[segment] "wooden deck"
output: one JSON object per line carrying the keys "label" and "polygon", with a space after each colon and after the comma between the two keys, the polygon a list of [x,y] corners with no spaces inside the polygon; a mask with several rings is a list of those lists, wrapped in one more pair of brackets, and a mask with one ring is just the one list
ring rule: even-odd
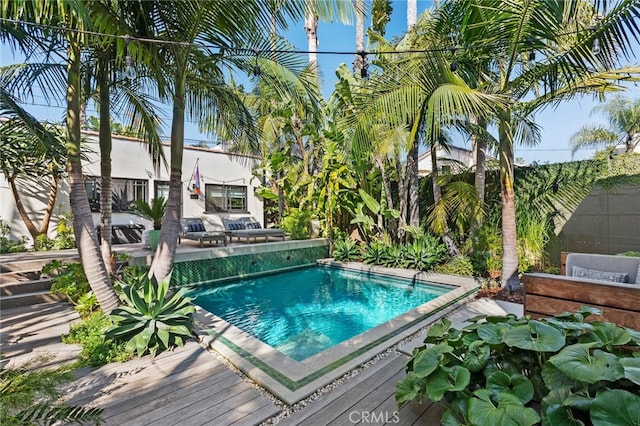
{"label": "wooden deck", "polygon": [[[74,404],[102,407],[105,425],[257,425],[272,419],[269,424],[327,426],[332,425],[376,424],[403,425],[438,425],[443,411],[442,407],[427,402],[423,404],[410,403],[398,411],[394,397],[396,383],[404,376],[404,365],[408,356],[398,352],[391,353],[299,410],[281,418],[273,419],[282,413],[282,408],[253,387],[247,379],[238,375],[195,342],[189,342],[185,347],[161,354],[153,360],[148,356],[123,363],[113,363],[94,370],[84,369],[78,372],[78,379],[67,386],[67,399]],[[73,360],[79,348],[60,343],[59,334],[68,332],[68,325],[79,318],[70,306],[64,303],[52,303],[2,311],[0,350],[10,364],[18,364],[39,354],[49,353],[54,356],[47,363],[52,366]],[[465,313],[465,308],[452,316],[470,317],[480,312],[472,309]],[[480,304],[480,309],[485,311],[489,307]]]}

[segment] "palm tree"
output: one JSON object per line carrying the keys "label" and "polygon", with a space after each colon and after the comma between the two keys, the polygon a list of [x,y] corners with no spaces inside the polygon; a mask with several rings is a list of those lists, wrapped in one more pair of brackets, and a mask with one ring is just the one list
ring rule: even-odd
{"label": "palm tree", "polygon": [[[594,30],[593,23],[599,12],[603,13],[606,2],[560,1],[534,0],[505,2],[496,0],[468,0],[450,3],[458,10],[452,15],[461,16],[460,37],[473,48],[473,55],[487,59],[490,68],[481,86],[482,90],[508,97],[510,102],[500,107],[497,113],[501,185],[503,257],[502,285],[512,287],[519,286],[517,251],[514,182],[514,145],[518,141],[517,122],[539,109],[583,93],[591,93],[609,90],[616,86],[612,81],[619,80],[627,73],[637,73],[639,69],[632,67],[616,69],[618,65],[618,54],[629,55],[630,47],[623,42],[631,36],[637,37],[639,30],[633,23],[633,17],[640,13],[640,4],[631,0],[622,0],[614,5]],[[590,48],[595,38],[599,38],[604,48],[596,56]],[[539,62],[529,62],[528,57],[533,48],[544,56]],[[524,100],[531,93],[539,94],[532,101]]]}
{"label": "palm tree", "polygon": [[66,97],[67,101],[66,124],[67,169],[69,185],[69,195],[76,243],[86,276],[102,309],[107,313],[119,305],[119,301],[111,285],[109,275],[102,260],[83,178],[81,160],[80,118],[82,93],[81,80],[81,48],[86,44],[88,36],[83,31],[92,29],[89,11],[83,3],[57,0],[44,3],[3,2],[2,18],[23,22],[66,27],[71,30],[62,33],[53,31],[48,26],[31,26],[18,23],[11,25],[3,25],[2,38],[11,40],[13,45],[28,52],[33,52],[34,47],[44,47],[46,52],[55,52],[60,46],[60,40],[66,42],[67,49]]}
{"label": "palm tree", "polygon": [[617,96],[605,104],[595,107],[592,112],[602,112],[607,116],[609,123],[609,127],[598,125],[584,126],[571,137],[572,155],[578,150],[582,148],[588,148],[607,147],[611,150],[617,145],[621,143],[625,145],[625,152],[633,152],[636,147],[640,145],[640,100],[632,101],[621,96]]}

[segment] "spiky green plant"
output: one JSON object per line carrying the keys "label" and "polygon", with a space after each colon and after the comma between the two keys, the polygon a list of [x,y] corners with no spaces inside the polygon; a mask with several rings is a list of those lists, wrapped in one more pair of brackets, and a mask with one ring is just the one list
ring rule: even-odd
{"label": "spiky green plant", "polygon": [[105,331],[105,338],[118,340],[127,342],[125,350],[132,352],[136,351],[140,357],[148,352],[154,357],[160,351],[176,346],[183,346],[185,341],[192,335],[193,327],[193,315],[195,308],[191,303],[191,299],[185,296],[186,289],[182,288],[175,293],[169,295],[170,274],[161,281],[157,282],[155,276],[147,277],[141,290],[137,290],[132,286],[124,285],[121,296],[123,305],[113,310],[109,317],[114,324]]}
{"label": "spiky green plant", "polygon": [[352,240],[347,238],[348,239],[334,241],[334,245],[333,254],[334,259],[340,261],[355,261],[360,259],[362,255],[361,249],[357,241]]}
{"label": "spiky green plant", "polygon": [[163,217],[164,217],[167,207],[167,203],[166,198],[160,197],[152,199],[150,204],[141,200],[137,200],[132,203],[133,212],[138,215],[153,222],[154,230],[160,230]]}

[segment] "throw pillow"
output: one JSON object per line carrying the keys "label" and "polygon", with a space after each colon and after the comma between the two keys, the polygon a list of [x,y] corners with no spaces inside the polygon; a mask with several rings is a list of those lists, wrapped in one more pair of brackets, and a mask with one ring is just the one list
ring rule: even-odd
{"label": "throw pillow", "polygon": [[624,273],[611,272],[594,270],[583,268],[577,266],[573,266],[572,276],[574,277],[591,279],[596,280],[609,281],[613,282],[622,283],[628,282],[628,274]]}

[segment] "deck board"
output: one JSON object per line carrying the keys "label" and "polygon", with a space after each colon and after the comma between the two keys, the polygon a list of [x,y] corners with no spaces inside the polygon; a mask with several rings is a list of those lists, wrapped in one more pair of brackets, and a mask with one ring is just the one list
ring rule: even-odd
{"label": "deck board", "polygon": [[[222,364],[219,360],[193,340],[181,348],[160,354],[154,359],[148,356],[123,363],[113,363],[94,370],[84,369],[77,372],[78,378],[65,388],[70,402],[103,408],[104,425],[216,425],[257,426],[281,413],[281,408],[260,392],[246,379]],[[366,424],[438,425],[444,409],[427,401],[422,404],[411,402],[398,411],[394,397],[396,382],[404,377],[407,356],[397,351],[379,359],[367,368],[310,402],[303,408],[279,420],[276,424],[294,426],[302,425],[313,426]],[[59,335],[77,316],[71,307],[58,303],[36,308],[17,311],[7,310],[2,312],[2,349],[11,361],[25,356],[59,350]],[[361,413],[366,413],[370,416],[365,419]]]}

